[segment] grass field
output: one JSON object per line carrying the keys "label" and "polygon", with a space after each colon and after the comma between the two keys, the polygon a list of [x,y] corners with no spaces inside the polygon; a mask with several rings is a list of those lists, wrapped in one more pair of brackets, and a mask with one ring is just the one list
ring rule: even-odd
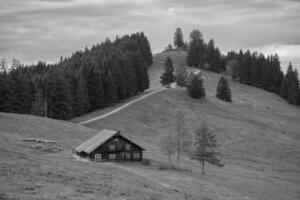
{"label": "grass field", "polygon": [[[300,109],[288,104],[276,95],[256,88],[230,81],[234,103],[225,103],[215,98],[216,86],[221,74],[203,71],[207,97],[202,100],[196,100],[188,97],[185,89],[169,89],[158,93],[132,105],[109,117],[90,123],[85,127],[68,122],[36,117],[32,116],[0,113],[0,145],[2,157],[0,161],[0,199],[156,199],[247,200],[253,199],[262,200],[293,200],[300,199]],[[200,175],[199,164],[189,159],[187,155],[183,155],[180,166],[186,170],[159,170],[160,163],[167,161],[167,157],[160,153],[160,141],[162,136],[169,133],[175,134],[176,113],[179,110],[185,113],[185,121],[192,139],[194,130],[198,128],[202,122],[207,123],[217,135],[218,140],[223,145],[219,148],[223,153],[224,168],[208,166],[206,176]],[[151,165],[145,166],[140,164],[120,163],[109,163],[103,164],[80,162],[73,159],[71,155],[73,148],[103,128],[119,130],[126,136],[133,139],[146,149],[145,157],[152,160]],[[57,141],[55,146],[62,151],[52,152],[53,146],[37,143],[21,141],[27,137],[35,137]],[[151,80],[159,81],[162,64],[154,63],[150,69]],[[173,52],[167,55],[182,59],[183,55]],[[80,119],[89,119],[97,114],[93,113],[85,115]],[[166,54],[154,56],[160,59],[166,58]],[[157,82],[153,81],[153,87],[161,87]]]}

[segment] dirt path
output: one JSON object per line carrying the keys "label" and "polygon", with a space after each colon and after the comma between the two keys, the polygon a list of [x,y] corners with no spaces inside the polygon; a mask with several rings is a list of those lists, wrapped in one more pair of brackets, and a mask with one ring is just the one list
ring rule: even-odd
{"label": "dirt path", "polygon": [[85,121],[79,122],[78,124],[82,125],[90,123],[94,121],[102,119],[116,113],[125,108],[130,106],[131,105],[144,99],[154,94],[162,91],[166,89],[166,88],[163,87],[163,88],[155,90],[147,94],[143,95],[143,96],[125,104],[107,113],[96,117]]}

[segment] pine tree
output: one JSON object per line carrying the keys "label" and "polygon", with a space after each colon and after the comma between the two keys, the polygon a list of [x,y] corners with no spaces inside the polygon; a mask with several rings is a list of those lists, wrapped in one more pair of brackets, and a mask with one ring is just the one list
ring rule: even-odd
{"label": "pine tree", "polygon": [[286,75],[285,76],[282,82],[280,95],[285,99],[289,98],[288,97],[288,91],[291,86],[292,83],[295,78],[294,77],[294,73],[293,68],[291,63],[289,63],[289,64]]}
{"label": "pine tree", "polygon": [[189,66],[202,67],[204,63],[205,47],[203,40],[203,36],[201,32],[198,30],[193,30],[190,35],[191,40],[189,44],[188,54],[186,59],[187,63]]}
{"label": "pine tree", "polygon": [[199,161],[201,164],[202,173],[204,176],[205,172],[205,163],[207,162],[213,165],[216,165],[220,167],[224,166],[221,162],[219,157],[221,153],[216,151],[216,149],[220,146],[217,142],[216,135],[215,135],[209,131],[207,125],[203,124],[195,133],[196,134],[195,145],[196,149],[191,157],[191,159]]}
{"label": "pine tree", "polygon": [[215,44],[213,39],[210,39],[206,47],[205,48],[205,62],[209,63],[210,65],[211,66],[213,62],[215,55],[214,57],[215,51]]}
{"label": "pine tree", "polygon": [[220,72],[221,66],[221,54],[218,48],[217,47],[214,51],[213,56],[213,58],[211,62],[211,71],[218,73]]}
{"label": "pine tree", "polygon": [[7,112],[11,111],[11,101],[10,103],[11,96],[11,92],[9,86],[9,81],[8,76],[5,70],[4,72],[0,73],[0,111],[3,112]]}
{"label": "pine tree", "polygon": [[176,28],[176,32],[174,34],[174,45],[177,49],[185,47],[184,46],[183,34],[181,28],[179,27],[180,28]]}
{"label": "pine tree", "polygon": [[34,95],[34,99],[32,103],[31,110],[31,114],[34,115],[40,116],[44,116],[46,115],[45,104],[45,98],[43,96],[43,91],[39,88],[37,89],[36,90],[36,91]]}
{"label": "pine tree", "polygon": [[165,60],[164,67],[165,71],[160,78],[161,79],[160,83],[163,85],[168,85],[174,81],[174,77],[173,72],[174,70],[171,58],[169,57],[167,57],[166,62]]}
{"label": "pine tree", "polygon": [[225,77],[222,76],[219,81],[217,88],[216,97],[221,100],[229,102],[233,101],[231,99],[231,92],[228,81]]}
{"label": "pine tree", "polygon": [[136,72],[132,65],[131,58],[132,54],[128,52],[126,53],[125,53],[122,59],[123,65],[122,69],[125,77],[126,87],[126,93],[127,98],[132,96],[138,93],[137,82]]}
{"label": "pine tree", "polygon": [[107,105],[113,104],[117,102],[118,98],[117,94],[117,90],[115,80],[111,71],[108,71],[105,81],[105,90],[104,88],[105,94],[105,101]]}
{"label": "pine tree", "polygon": [[202,98],[206,96],[205,94],[205,90],[203,84],[203,79],[198,75],[192,75],[190,84],[189,84],[187,88],[189,96],[193,98]]}
{"label": "pine tree", "polygon": [[250,78],[250,72],[252,64],[252,59],[250,51],[248,50],[244,55],[242,60],[241,63],[239,73],[240,80],[242,83],[249,84],[251,83]]}
{"label": "pine tree", "polygon": [[132,66],[135,70],[136,74],[137,86],[138,92],[142,92],[148,88],[150,83],[148,74],[146,65],[141,55],[138,51],[134,51],[136,52],[133,52],[130,58],[130,62]]}
{"label": "pine tree", "polygon": [[21,67],[16,69],[12,70],[9,74],[9,80],[10,96],[11,112],[26,114],[29,114],[31,110],[31,103],[32,99],[33,99],[29,81],[27,76],[23,74]]}
{"label": "pine tree", "polygon": [[72,116],[71,96],[70,91],[70,87],[67,81],[61,73],[57,72],[56,73],[52,73],[47,75],[46,80],[46,99],[48,107],[47,110],[48,117],[58,119],[68,119]]}
{"label": "pine tree", "polygon": [[77,81],[73,83],[74,85],[74,90],[72,96],[73,104],[72,102],[73,116],[79,116],[89,111],[90,109],[90,104],[88,96],[88,91],[87,91],[85,82],[81,74],[75,74],[75,81]]}
{"label": "pine tree", "polygon": [[293,82],[292,83],[288,91],[288,94],[287,101],[292,104],[296,104],[298,103],[299,87],[299,83],[297,86],[297,83]]}

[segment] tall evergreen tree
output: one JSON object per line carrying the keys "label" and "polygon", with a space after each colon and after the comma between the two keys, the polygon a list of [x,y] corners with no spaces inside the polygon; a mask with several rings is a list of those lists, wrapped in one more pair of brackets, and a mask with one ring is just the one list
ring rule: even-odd
{"label": "tall evergreen tree", "polygon": [[51,73],[47,75],[46,80],[46,98],[48,107],[47,109],[48,117],[54,118],[57,119],[69,119],[72,115],[71,97],[69,84],[68,83],[61,73],[57,72],[53,73]]}
{"label": "tall evergreen tree", "polygon": [[222,76],[219,81],[217,88],[216,97],[221,100],[229,102],[233,101],[231,99],[231,92],[228,81],[225,77]]}
{"label": "tall evergreen tree", "polygon": [[39,116],[44,116],[46,115],[46,111],[47,107],[46,109],[45,99],[43,95],[43,91],[39,88],[37,88],[34,94],[34,99],[32,103],[31,110],[31,114]]}
{"label": "tall evergreen tree", "polygon": [[164,66],[165,72],[161,75],[160,80],[161,78],[160,83],[163,85],[168,85],[174,81],[174,77],[173,72],[174,70],[171,58],[169,57],[168,56],[164,64]]}
{"label": "tall evergreen tree", "polygon": [[105,81],[105,98],[106,104],[113,104],[117,102],[118,98],[117,94],[117,90],[115,80],[111,71],[108,71]]}
{"label": "tall evergreen tree", "polygon": [[0,111],[3,112],[7,112],[11,111],[11,101],[10,103],[11,96],[11,92],[9,86],[8,76],[5,70],[4,72],[0,73]]}
{"label": "tall evergreen tree", "polygon": [[174,45],[177,49],[179,48],[183,48],[184,46],[183,34],[181,28],[179,27],[180,28],[176,28],[176,30],[174,34]]}
{"label": "tall evergreen tree", "polygon": [[285,99],[287,99],[288,95],[289,88],[290,88],[295,78],[294,77],[294,73],[293,68],[291,63],[289,63],[289,64],[286,75],[285,76],[282,82],[280,95]]}
{"label": "tall evergreen tree", "polygon": [[9,74],[9,80],[10,96],[11,112],[27,114],[29,114],[31,109],[32,94],[29,81],[25,74],[24,75],[20,68],[19,68],[12,70]]}
{"label": "tall evergreen tree", "polygon": [[209,63],[211,65],[213,61],[215,56],[214,57],[215,51],[215,44],[213,39],[210,39],[208,43],[205,48],[205,62]]}
{"label": "tall evergreen tree", "polygon": [[203,79],[198,75],[192,75],[190,84],[188,85],[187,90],[190,97],[195,98],[202,98],[206,96],[205,91],[203,84]]}
{"label": "tall evergreen tree", "polygon": [[252,59],[250,51],[248,50],[244,55],[242,60],[241,62],[240,71],[239,69],[239,74],[240,80],[242,83],[249,84],[251,83],[250,78],[250,72],[252,64]]}
{"label": "tall evergreen tree", "polygon": [[203,41],[203,37],[202,33],[198,30],[193,30],[190,35],[190,40],[188,52],[186,60],[188,65],[191,66],[199,67],[203,66],[204,62],[205,46]]}

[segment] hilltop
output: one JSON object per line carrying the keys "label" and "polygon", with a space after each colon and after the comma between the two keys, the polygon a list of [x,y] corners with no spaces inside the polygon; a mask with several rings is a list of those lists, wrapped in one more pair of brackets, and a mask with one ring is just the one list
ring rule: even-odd
{"label": "hilltop", "polygon": [[[233,103],[225,103],[215,98],[216,87],[221,74],[206,71],[202,71],[207,97],[202,100],[191,99],[184,88],[169,89],[159,92],[120,111],[103,119],[87,124],[86,127],[69,122],[54,120],[26,115],[0,113],[1,152],[3,152],[1,162],[1,176],[0,195],[5,199],[16,197],[23,199],[41,198],[48,199],[89,199],[102,197],[108,199],[221,199],[257,199],[294,200],[299,198],[300,135],[300,110],[294,106],[287,103],[275,94],[253,87],[241,84],[230,80]],[[199,174],[199,164],[184,156],[180,166],[186,171],[168,170],[159,170],[160,163],[167,162],[167,156],[160,154],[160,140],[167,133],[175,133],[175,126],[177,109],[184,112],[186,123],[192,138],[193,132],[202,122],[206,122],[215,132],[219,141],[222,145],[224,168],[208,167],[207,175],[203,176]],[[151,159],[151,166],[146,166],[135,164],[107,164],[87,163],[75,161],[71,155],[71,150],[83,141],[104,128],[119,130],[126,136],[140,143],[146,150],[145,157]],[[162,63],[166,56],[170,56],[175,64],[185,64],[184,57],[184,52],[170,52],[153,56],[154,63],[149,68],[151,89],[159,88],[159,77],[163,69]],[[36,144],[21,141],[27,137],[34,137],[55,140],[60,151],[55,153],[49,152],[46,147],[34,148]],[[85,120],[94,116],[95,112],[81,117]],[[81,118],[72,120],[78,122]],[[3,186],[4,180],[9,180]]]}

